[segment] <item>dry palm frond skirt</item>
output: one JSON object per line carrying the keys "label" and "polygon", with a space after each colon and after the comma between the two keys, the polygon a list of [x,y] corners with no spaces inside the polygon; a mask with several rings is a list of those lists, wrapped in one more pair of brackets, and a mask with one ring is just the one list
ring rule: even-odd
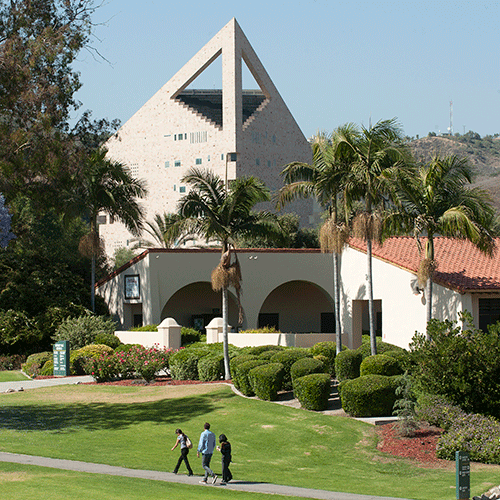
{"label": "dry palm frond skirt", "polygon": [[[242,279],[241,270],[237,255],[230,247],[227,251],[222,254],[220,262],[212,272],[211,277],[212,289],[217,292],[230,287],[228,286],[233,286],[236,292],[238,305],[238,325],[243,324],[243,310],[241,304],[241,287]],[[234,253],[235,261],[231,264],[231,257]]]}
{"label": "dry palm frond skirt", "polygon": [[429,258],[425,258],[420,261],[417,274],[417,279],[420,286],[425,287],[429,279],[432,279],[434,272],[437,267],[436,261]]}
{"label": "dry palm frond skirt", "polygon": [[333,219],[329,219],[321,226],[320,233],[320,242],[321,252],[328,253],[334,252],[338,254],[341,254],[349,239],[349,228],[343,223],[336,223]]}
{"label": "dry palm frond skirt", "polygon": [[89,232],[80,239],[78,248],[79,252],[82,256],[90,258],[93,256],[97,257],[101,255],[104,249],[103,243],[99,236],[97,232]]}

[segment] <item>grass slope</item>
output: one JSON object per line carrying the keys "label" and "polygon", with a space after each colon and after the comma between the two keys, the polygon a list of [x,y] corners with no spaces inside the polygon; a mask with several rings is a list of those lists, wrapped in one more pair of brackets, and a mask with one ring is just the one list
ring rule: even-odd
{"label": "grass slope", "polygon": [[8,382],[17,381],[30,380],[29,378],[20,371],[0,371],[0,382]]}
{"label": "grass slope", "polygon": [[[79,385],[40,389],[0,396],[0,450],[5,451],[144,469],[172,471],[178,457],[178,450],[169,451],[175,441],[175,429],[180,426],[196,444],[204,422],[209,421],[215,434],[226,433],[233,447],[232,471],[235,479],[269,482],[338,491],[428,500],[439,498],[443,500],[455,498],[455,472],[452,464],[444,470],[418,467],[408,460],[392,458],[376,450],[376,435],[373,427],[350,418],[329,416],[237,396],[227,386],[125,387]],[[498,482],[500,466],[475,466],[471,477],[472,495],[479,495]],[[201,462],[192,451],[189,457],[195,474],[202,474]],[[215,454],[213,461],[215,472],[220,474],[220,458]]]}

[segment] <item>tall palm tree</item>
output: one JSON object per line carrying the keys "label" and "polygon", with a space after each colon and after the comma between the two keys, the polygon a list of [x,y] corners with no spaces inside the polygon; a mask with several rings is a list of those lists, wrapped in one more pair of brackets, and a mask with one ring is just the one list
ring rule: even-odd
{"label": "tall palm tree", "polygon": [[332,252],[333,256],[334,272],[333,278],[336,331],[336,349],[338,354],[342,349],[342,331],[340,305],[339,257],[348,240],[348,229],[346,224],[339,221],[339,196],[342,190],[348,172],[347,165],[343,158],[337,157],[331,143],[336,137],[338,130],[331,137],[319,132],[312,142],[313,164],[298,162],[289,163],[282,172],[286,183],[280,190],[278,197],[277,207],[281,208],[287,203],[299,198],[315,197],[318,202],[329,214],[328,220],[322,225],[320,232],[320,245],[323,252]]}
{"label": "tall palm tree", "polygon": [[[398,173],[397,182],[401,205],[384,222],[391,232],[399,232],[412,233],[423,256],[419,264],[418,277],[419,282],[425,289],[428,322],[432,319],[432,293],[433,273],[437,267],[434,250],[434,236],[438,234],[451,238],[469,240],[479,249],[489,255],[493,253],[495,242],[492,234],[495,214],[487,193],[480,189],[467,186],[472,180],[471,169],[466,159],[455,156],[440,157],[436,154],[428,164],[420,165],[416,170],[408,172],[403,171]],[[425,250],[420,240],[421,236],[426,238]]]}
{"label": "tall palm tree", "polygon": [[376,343],[375,320],[373,306],[372,244],[372,242],[378,240],[381,234],[381,218],[377,208],[385,203],[394,196],[393,188],[387,179],[387,174],[391,171],[403,168],[410,164],[410,155],[404,143],[404,137],[402,129],[395,119],[378,121],[374,126],[358,127],[353,124],[348,124],[344,126],[337,136],[335,146],[336,153],[350,159],[350,173],[345,190],[346,198],[349,203],[358,200],[363,200],[364,209],[358,212],[353,220],[354,235],[365,240],[367,251],[367,283],[371,355],[377,352]]}
{"label": "tall palm tree", "polygon": [[[256,236],[277,239],[284,237],[275,215],[268,212],[251,212],[257,203],[270,201],[270,192],[262,182],[254,177],[241,178],[234,180],[227,186],[222,179],[209,170],[191,168],[181,181],[190,185],[190,191],[179,200],[178,210],[181,220],[179,224],[182,230],[187,224],[192,232],[210,240],[218,240],[222,246],[221,261],[212,273],[212,286],[216,292],[222,290],[223,338],[225,380],[230,379],[227,324],[228,320],[228,289],[230,285],[234,286],[239,301],[241,286],[241,270],[235,253],[236,262],[230,262],[237,237]],[[243,322],[241,305],[239,302],[239,324]]]}
{"label": "tall palm tree", "polygon": [[146,197],[147,192],[143,181],[134,178],[124,164],[106,158],[107,149],[101,148],[92,153],[80,171],[75,174],[71,188],[65,195],[67,206],[67,215],[73,215],[77,214],[88,218],[90,226],[88,234],[81,239],[79,248],[82,253],[88,255],[91,259],[91,309],[95,312],[95,272],[96,258],[101,250],[97,219],[98,215],[103,212],[123,223],[132,234],[139,235],[142,228],[143,210],[137,199]]}

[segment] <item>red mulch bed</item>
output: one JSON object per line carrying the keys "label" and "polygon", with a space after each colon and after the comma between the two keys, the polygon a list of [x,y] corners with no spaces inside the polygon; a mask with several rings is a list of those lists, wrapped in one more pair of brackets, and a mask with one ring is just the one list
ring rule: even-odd
{"label": "red mulch bed", "polygon": [[[87,382],[84,384],[126,386],[146,385],[151,386],[161,386],[168,385],[172,386],[177,385],[192,385],[196,384],[219,383],[231,383],[231,380],[223,380],[210,382],[206,382],[197,380],[174,380],[167,376],[159,376],[149,383],[142,379],[127,379],[109,382],[102,382],[98,383],[94,381],[92,382]],[[59,378],[53,376],[37,376],[36,380]]]}
{"label": "red mulch bed", "polygon": [[438,463],[447,463],[448,461],[436,458],[436,445],[439,438],[443,431],[442,429],[436,427],[430,426],[418,429],[413,437],[400,437],[395,423],[379,426],[377,430],[380,440],[378,446],[379,451],[388,453],[392,455],[416,460],[422,462],[437,464]]}

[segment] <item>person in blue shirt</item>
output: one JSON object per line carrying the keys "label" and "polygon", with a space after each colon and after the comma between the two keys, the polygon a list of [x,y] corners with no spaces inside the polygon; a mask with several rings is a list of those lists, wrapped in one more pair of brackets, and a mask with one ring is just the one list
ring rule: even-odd
{"label": "person in blue shirt", "polygon": [[205,471],[204,479],[199,482],[207,484],[209,474],[212,478],[212,484],[216,484],[217,476],[210,468],[210,463],[216,444],[216,438],[214,433],[210,431],[210,424],[205,422],[204,427],[204,431],[201,433],[199,443],[197,450],[197,456],[199,457],[201,452],[202,458],[202,465]]}

